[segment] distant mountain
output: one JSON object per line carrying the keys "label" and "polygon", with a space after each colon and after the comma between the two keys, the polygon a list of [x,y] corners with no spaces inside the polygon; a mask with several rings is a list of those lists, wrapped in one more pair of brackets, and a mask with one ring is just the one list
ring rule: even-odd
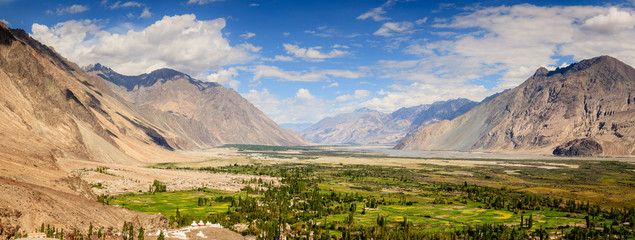
{"label": "distant mountain", "polygon": [[447,101],[437,102],[430,104],[406,108],[402,108],[390,114],[386,114],[366,108],[359,109],[354,112],[341,114],[323,119],[314,125],[303,130],[301,134],[311,142],[322,144],[347,144],[370,145],[393,145],[404,137],[410,131],[422,125],[427,125],[445,119],[451,119],[469,110],[477,104],[467,99],[456,99]]}
{"label": "distant mountain", "polygon": [[299,133],[300,132],[308,127],[309,127],[313,125],[312,123],[286,123],[284,124],[280,124],[281,127],[285,129],[292,130]]}
{"label": "distant mountain", "polygon": [[132,102],[139,108],[138,112],[158,126],[176,133],[182,138],[188,141],[189,145],[195,148],[206,148],[226,144],[296,145],[303,145],[309,142],[293,131],[283,129],[267,117],[258,109],[232,89],[228,89],[216,83],[199,81],[186,74],[170,69],[160,69],[149,73],[136,76],[128,76],[122,75],[100,64],[86,67],[85,70],[106,80],[113,91],[128,101]]}
{"label": "distant mountain", "polygon": [[424,127],[411,134],[397,145],[397,149],[516,151],[540,153],[551,153],[567,155],[585,155],[592,154],[615,155],[635,155],[635,69],[610,56],[601,56],[551,71],[544,68],[538,69],[534,75],[517,87],[495,97],[457,118]]}

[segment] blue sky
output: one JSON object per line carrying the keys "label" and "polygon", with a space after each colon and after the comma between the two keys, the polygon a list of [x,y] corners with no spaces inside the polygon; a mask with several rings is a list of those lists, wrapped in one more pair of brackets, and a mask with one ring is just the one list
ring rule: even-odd
{"label": "blue sky", "polygon": [[345,1],[314,1],[280,0],[276,1],[206,0],[159,1],[40,1],[0,0],[0,18],[11,27],[24,29],[35,38],[53,47],[64,56],[80,65],[99,62],[123,74],[134,75],[164,67],[173,68],[205,81],[215,81],[236,90],[279,124],[299,124],[314,123],[325,117],[365,107],[390,112],[405,107],[462,97],[477,101],[496,92],[517,86],[542,66],[553,68],[600,55],[610,55],[635,66],[635,0],[607,1],[425,1],[421,0]]}

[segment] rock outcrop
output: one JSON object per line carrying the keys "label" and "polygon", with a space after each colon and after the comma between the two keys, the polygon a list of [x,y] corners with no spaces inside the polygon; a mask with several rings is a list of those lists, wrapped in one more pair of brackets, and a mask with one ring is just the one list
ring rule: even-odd
{"label": "rock outcrop", "polygon": [[559,146],[553,151],[553,154],[557,156],[591,156],[598,155],[602,153],[602,148],[600,144],[596,141],[592,139],[587,138],[585,139],[578,139],[570,141]]}
{"label": "rock outcrop", "polygon": [[399,149],[512,151],[529,152],[550,154],[557,146],[575,139],[592,138],[602,146],[602,155],[635,155],[635,69],[608,55],[586,60],[552,71],[542,68],[538,69],[534,75],[517,87],[501,94],[483,103],[466,113],[452,120],[444,121],[419,129],[408,136],[394,148]]}

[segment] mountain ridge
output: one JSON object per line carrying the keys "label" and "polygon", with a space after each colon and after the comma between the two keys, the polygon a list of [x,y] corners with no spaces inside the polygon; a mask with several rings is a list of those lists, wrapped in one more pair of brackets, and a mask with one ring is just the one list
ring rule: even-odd
{"label": "mountain ridge", "polygon": [[635,118],[635,69],[608,55],[595,58],[584,60],[566,67],[550,71],[544,68],[539,68],[534,75],[517,87],[495,97],[451,121],[444,121],[421,129],[399,143],[395,149],[514,151],[538,153],[551,153],[555,147],[576,139],[590,138],[602,145],[603,155],[635,155],[634,137],[635,133],[635,124],[631,119]]}
{"label": "mountain ridge", "polygon": [[344,113],[331,117],[324,118],[317,123],[307,128],[301,132],[303,136],[315,143],[324,144],[344,144],[367,145],[393,145],[411,131],[422,125],[427,125],[442,119],[451,118],[470,109],[476,105],[476,103],[464,98],[460,98],[446,101],[441,101],[430,104],[401,108],[391,113],[386,114],[367,108],[361,108],[349,113]]}
{"label": "mountain ridge", "polygon": [[10,236],[19,230],[33,229],[43,222],[49,222],[68,229],[82,229],[81,224],[87,221],[106,227],[119,227],[126,220],[132,220],[150,227],[167,227],[167,218],[159,216],[144,214],[101,204],[89,185],[78,177],[67,172],[63,163],[69,159],[105,163],[120,163],[134,166],[171,157],[173,153],[158,145],[155,140],[171,145],[178,141],[176,136],[158,128],[137,115],[107,89],[102,89],[103,80],[86,74],[75,64],[68,61],[53,50],[33,39],[22,30],[10,29],[0,22],[0,86],[0,140],[0,196],[0,237]]}
{"label": "mountain ridge", "polygon": [[190,147],[201,149],[227,144],[291,145],[304,145],[309,144],[306,140],[293,131],[283,129],[235,91],[212,82],[204,82],[193,78],[186,74],[170,69],[161,69],[148,73],[135,76],[128,76],[117,73],[111,69],[100,64],[96,64],[85,68],[88,72],[104,79],[112,90],[126,100],[134,104],[145,118],[164,129],[170,129],[182,138],[188,140]]}

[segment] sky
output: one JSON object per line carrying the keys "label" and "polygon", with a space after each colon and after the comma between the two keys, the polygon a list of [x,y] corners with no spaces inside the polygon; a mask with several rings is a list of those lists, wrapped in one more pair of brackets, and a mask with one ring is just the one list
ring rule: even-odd
{"label": "sky", "polygon": [[203,81],[215,81],[235,90],[279,124],[284,126],[311,124],[327,117],[365,107],[388,113],[402,108],[462,97],[477,101],[497,92],[519,85],[541,67],[552,69],[601,55],[609,55],[635,67],[635,0],[599,1],[460,1],[382,0],[378,1],[338,0],[303,1],[291,0],[223,0],[127,1],[102,0],[92,1],[0,0],[0,19],[10,27],[23,29],[36,39],[52,47],[65,57],[81,66],[100,63],[126,75],[137,75],[161,68],[172,68]]}

